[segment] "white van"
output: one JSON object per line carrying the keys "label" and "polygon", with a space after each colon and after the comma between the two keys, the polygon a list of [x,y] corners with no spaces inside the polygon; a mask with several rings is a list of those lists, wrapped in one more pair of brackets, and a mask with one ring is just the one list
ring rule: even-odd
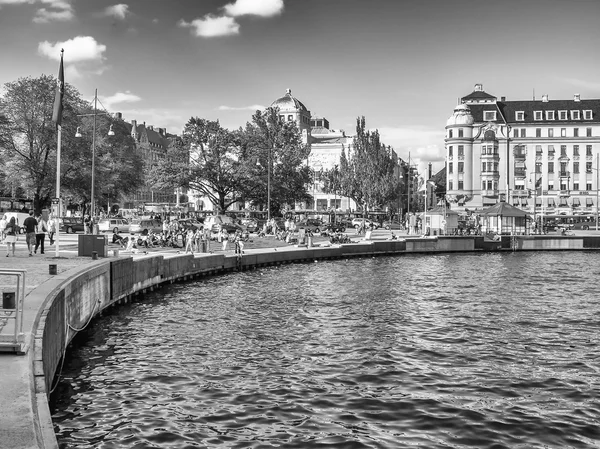
{"label": "white van", "polygon": [[7,222],[9,222],[12,217],[15,217],[16,222],[19,227],[19,233],[21,234],[25,233],[23,225],[25,219],[29,217],[29,213],[15,212],[5,212],[4,214],[7,218]]}

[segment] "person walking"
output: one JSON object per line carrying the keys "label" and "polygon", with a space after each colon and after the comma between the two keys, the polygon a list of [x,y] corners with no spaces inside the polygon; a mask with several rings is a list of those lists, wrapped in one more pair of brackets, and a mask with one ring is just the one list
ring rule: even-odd
{"label": "person walking", "polygon": [[194,236],[194,232],[191,228],[187,230],[187,232],[185,240],[185,254],[187,254],[189,250],[193,256],[194,252],[194,243],[195,241]]}
{"label": "person walking", "polygon": [[37,219],[36,236],[35,235],[36,241],[35,243],[34,254],[36,254],[39,247],[40,249],[40,254],[45,254],[45,237],[48,230],[47,223],[43,218],[44,217],[40,215]]}
{"label": "person walking", "polygon": [[8,223],[8,219],[6,214],[4,214],[0,220],[0,243],[3,243],[4,241],[4,230],[6,227]]}
{"label": "person walking", "polygon": [[56,230],[56,220],[52,217],[54,216],[50,215],[47,224],[49,242],[50,246],[54,244],[54,237]]}
{"label": "person walking", "polygon": [[6,236],[4,240],[7,246],[7,252],[6,257],[8,257],[12,246],[12,252],[13,258],[15,255],[15,245],[18,238],[19,227],[16,225],[15,217],[11,217],[10,221],[9,221],[4,230]]}
{"label": "person walking", "polygon": [[33,250],[35,246],[36,242],[36,235],[37,221],[34,217],[34,212],[30,210],[29,216],[24,220],[23,225],[25,227],[26,237],[26,241],[30,257],[33,256]]}

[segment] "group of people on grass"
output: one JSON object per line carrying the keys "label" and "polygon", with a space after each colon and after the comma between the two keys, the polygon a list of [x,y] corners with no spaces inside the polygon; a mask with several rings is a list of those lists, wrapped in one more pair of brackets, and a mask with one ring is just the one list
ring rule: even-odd
{"label": "group of people on grass", "polygon": [[15,256],[16,243],[22,228],[25,235],[26,242],[30,258],[40,249],[40,254],[45,254],[45,238],[48,234],[50,246],[54,244],[54,237],[56,230],[56,222],[50,215],[47,220],[41,215],[35,217],[33,211],[29,211],[29,216],[24,220],[22,224],[19,224],[14,216],[9,218],[6,214],[0,219],[0,243],[6,244],[6,257]]}

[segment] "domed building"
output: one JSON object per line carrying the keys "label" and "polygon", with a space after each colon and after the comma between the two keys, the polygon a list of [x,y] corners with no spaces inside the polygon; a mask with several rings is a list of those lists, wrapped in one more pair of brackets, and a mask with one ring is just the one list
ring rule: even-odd
{"label": "domed building", "polygon": [[280,113],[279,118],[285,121],[295,121],[297,126],[301,132],[301,133],[306,144],[310,133],[311,114],[304,104],[292,95],[291,89],[287,89],[285,95],[277,99],[271,103],[271,107],[275,107],[278,108]]}

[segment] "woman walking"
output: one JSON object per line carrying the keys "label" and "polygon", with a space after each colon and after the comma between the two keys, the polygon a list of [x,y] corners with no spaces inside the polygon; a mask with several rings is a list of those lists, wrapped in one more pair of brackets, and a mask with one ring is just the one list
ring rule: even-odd
{"label": "woman walking", "polygon": [[6,257],[9,257],[10,250],[12,244],[12,252],[13,258],[15,255],[15,245],[17,240],[18,228],[16,224],[15,217],[11,217],[11,218],[4,231],[5,235],[6,235],[5,240],[7,247],[7,252]]}

